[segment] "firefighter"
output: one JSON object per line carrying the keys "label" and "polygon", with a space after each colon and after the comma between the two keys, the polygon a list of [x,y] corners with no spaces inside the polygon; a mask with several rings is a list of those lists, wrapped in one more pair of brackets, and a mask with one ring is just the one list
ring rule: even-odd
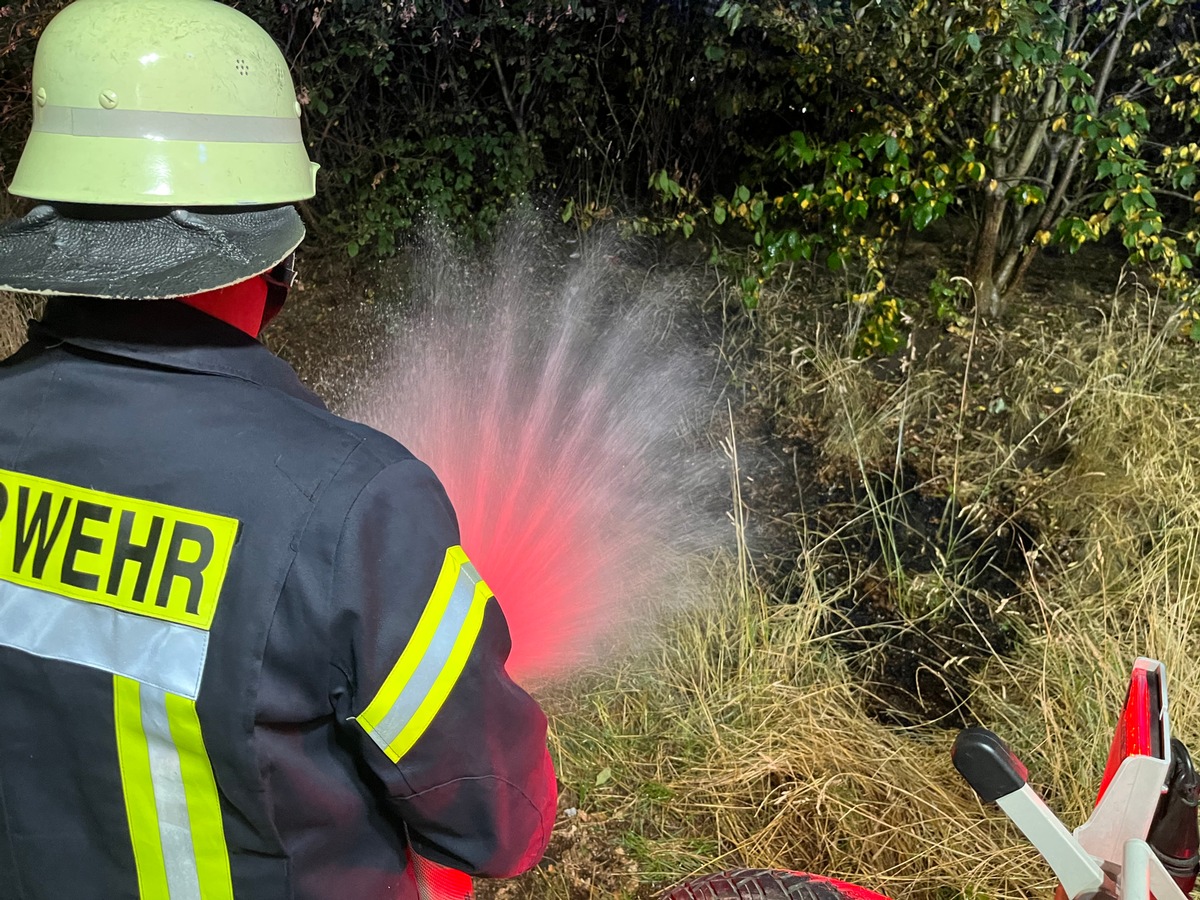
{"label": "firefighter", "polygon": [[501,610],[460,546],[454,511],[434,474],[396,441],[331,414],[255,336],[285,297],[304,227],[292,204],[314,195],[315,171],[301,138],[300,113],[286,62],[269,36],[244,15],[214,0],[78,0],[55,17],[40,39],[33,74],[34,126],[9,189],[39,202],[26,216],[0,225],[0,288],[49,298],[24,347],[0,368],[0,899],[359,900],[417,897],[408,854],[478,875],[508,877],[531,867],[545,851],[554,815],[555,787],[542,711],[504,672],[510,639]]}

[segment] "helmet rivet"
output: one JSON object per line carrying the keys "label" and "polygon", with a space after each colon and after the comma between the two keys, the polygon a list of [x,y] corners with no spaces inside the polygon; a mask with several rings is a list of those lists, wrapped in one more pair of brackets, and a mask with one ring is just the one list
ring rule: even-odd
{"label": "helmet rivet", "polygon": [[47,102],[47,93],[44,87],[37,89],[35,96],[36,103],[40,107],[44,107]]}
{"label": "helmet rivet", "polygon": [[116,93],[111,90],[106,90],[100,93],[99,99],[100,105],[106,109],[112,109],[116,107],[118,103],[118,99]]}

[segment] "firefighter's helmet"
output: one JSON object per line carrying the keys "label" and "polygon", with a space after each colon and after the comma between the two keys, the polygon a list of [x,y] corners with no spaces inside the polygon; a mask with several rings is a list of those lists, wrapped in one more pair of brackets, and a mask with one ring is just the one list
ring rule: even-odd
{"label": "firefighter's helmet", "polygon": [[9,189],[13,194],[42,202],[25,218],[0,226],[0,287],[34,293],[150,298],[179,296],[222,287],[267,271],[293,252],[305,232],[292,203],[314,196],[316,166],[308,158],[300,127],[300,109],[286,61],[270,36],[247,16],[215,0],[76,0],[54,17],[39,40],[32,73],[33,125]]}

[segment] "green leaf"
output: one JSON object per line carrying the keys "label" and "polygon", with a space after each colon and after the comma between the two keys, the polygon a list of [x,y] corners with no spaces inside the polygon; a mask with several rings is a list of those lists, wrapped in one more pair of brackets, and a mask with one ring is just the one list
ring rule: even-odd
{"label": "green leaf", "polygon": [[738,202],[745,203],[749,201],[750,197],[750,192],[747,186],[741,184],[737,189],[735,195]]}
{"label": "green leaf", "polygon": [[809,144],[805,133],[800,131],[793,131],[784,142],[780,159],[787,159],[789,154],[802,164],[810,164],[815,158],[816,152]]}
{"label": "green leaf", "polygon": [[979,35],[973,30],[966,34],[965,39],[966,42],[973,52],[978,53],[981,48],[981,40]]}
{"label": "green leaf", "polygon": [[885,139],[884,148],[885,154],[888,160],[891,161],[895,159],[900,149],[898,141],[895,137],[890,136]]}
{"label": "green leaf", "polygon": [[730,0],[725,0],[719,8],[716,13],[717,18],[726,20],[730,34],[735,33],[740,24],[744,10],[741,4]]}
{"label": "green leaf", "polygon": [[723,204],[718,204],[713,207],[712,214],[717,225],[722,225],[726,220],[727,213],[726,208]]}
{"label": "green leaf", "polygon": [[351,241],[346,245],[346,250],[349,257],[353,258],[357,256],[361,249],[359,243],[355,241]]}
{"label": "green leaf", "polygon": [[597,774],[594,782],[595,786],[600,787],[612,779],[612,771],[610,767],[606,767]]}
{"label": "green leaf", "polygon": [[723,60],[726,54],[725,48],[718,45],[710,45],[705,46],[704,54],[706,59],[711,62],[717,62]]}
{"label": "green leaf", "polygon": [[568,223],[573,218],[575,209],[575,201],[573,197],[567,201],[562,211],[561,216],[563,223]]}
{"label": "green leaf", "polygon": [[873,196],[877,198],[882,198],[886,196],[896,188],[896,180],[892,177],[876,177],[871,179],[868,185],[868,192]]}
{"label": "green leaf", "polygon": [[1080,81],[1084,86],[1091,86],[1093,79],[1087,72],[1077,66],[1070,64],[1065,64],[1060,71],[1059,80],[1064,86],[1069,88],[1076,80]]}
{"label": "green leaf", "polygon": [[863,153],[869,161],[873,161],[879,149],[886,140],[886,135],[876,133],[874,134],[866,134],[861,137],[859,141],[859,146]]}

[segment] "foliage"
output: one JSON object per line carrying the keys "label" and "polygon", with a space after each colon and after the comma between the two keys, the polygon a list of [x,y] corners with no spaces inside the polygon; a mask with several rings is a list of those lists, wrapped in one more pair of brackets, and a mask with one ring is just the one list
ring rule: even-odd
{"label": "foliage", "polygon": [[294,65],[308,114],[312,152],[326,170],[316,212],[355,252],[364,247],[385,255],[415,222],[431,214],[479,237],[488,233],[514,198],[531,193],[561,202],[565,218],[589,223],[611,216],[613,203],[645,194],[647,174],[668,168],[693,174],[710,168],[725,141],[716,121],[716,95],[737,94],[738,80],[729,78],[724,48],[704,49],[711,36],[730,42],[714,21],[692,18],[646,0],[621,5],[573,0],[474,0],[448,3],[420,0],[390,2],[307,0],[282,4],[252,0],[244,7],[276,32]]}
{"label": "foliage", "polygon": [[[1118,3],[1087,3],[1070,0],[989,0],[976,4],[937,0],[830,0],[816,13],[810,4],[764,7],[726,2],[721,11],[731,27],[751,22],[791,56],[797,122],[729,196],[715,196],[710,208],[715,225],[734,219],[754,235],[757,277],[744,285],[748,304],[756,302],[758,285],[780,264],[813,259],[838,272],[850,263],[871,275],[886,268],[898,234],[907,229],[920,231],[959,208],[971,213],[977,233],[965,272],[986,312],[999,313],[1043,247],[1059,245],[1069,251],[1112,234],[1160,286],[1186,302],[1194,302],[1198,290],[1190,274],[1197,239],[1195,188],[1197,148],[1187,137],[1200,112],[1193,10],[1184,0],[1124,0]],[[875,304],[887,295],[885,278],[872,289],[848,294],[852,301]]]}

